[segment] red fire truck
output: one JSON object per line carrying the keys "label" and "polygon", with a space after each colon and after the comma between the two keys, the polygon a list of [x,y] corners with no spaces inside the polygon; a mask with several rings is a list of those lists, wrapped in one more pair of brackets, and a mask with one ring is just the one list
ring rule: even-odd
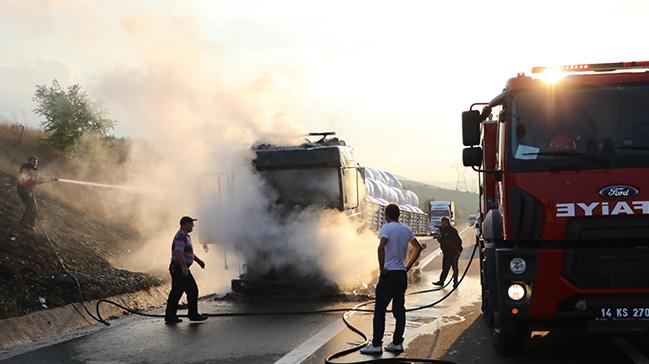
{"label": "red fire truck", "polygon": [[462,116],[464,165],[478,171],[480,176],[480,209],[478,237],[481,253],[482,311],[491,330],[494,347],[499,354],[511,354],[519,350],[532,331],[617,332],[646,332],[649,328],[649,62],[621,62],[533,68],[531,77],[521,74],[509,80],[503,92],[488,103],[475,103]]}

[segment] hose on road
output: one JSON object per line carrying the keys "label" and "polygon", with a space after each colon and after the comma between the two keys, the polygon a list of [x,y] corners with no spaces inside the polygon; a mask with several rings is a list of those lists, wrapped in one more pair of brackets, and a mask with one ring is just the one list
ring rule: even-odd
{"label": "hose on road", "polygon": [[[203,315],[210,317],[272,316],[285,316],[322,314],[344,312],[342,319],[347,328],[362,338],[362,343],[335,353],[326,358],[325,364],[354,364],[377,363],[429,363],[454,364],[455,362],[435,359],[398,357],[390,358],[373,358],[361,361],[342,362],[334,361],[359,350],[368,345],[369,340],[363,332],[351,324],[349,320],[349,315],[354,312],[374,313],[374,309],[363,309],[363,307],[373,304],[375,300],[371,300],[359,304],[351,308],[339,308],[316,310],[281,312],[236,312],[204,313]],[[79,294],[80,304],[86,313],[94,320],[109,327],[111,323],[102,317],[100,310],[101,304],[110,304],[130,313],[146,317],[159,318],[164,318],[164,314],[152,314],[129,308],[117,302],[107,299],[101,299],[97,301],[94,315],[86,306],[80,283],[77,277],[69,271],[41,223],[39,218],[36,218],[39,226],[54,252],[61,267],[75,282]],[[429,304],[406,309],[406,312],[417,311],[433,307],[443,301],[451,295],[461,283],[467,274],[479,245],[476,242],[468,263],[457,285],[440,298]],[[451,283],[451,279],[441,287],[405,293],[410,296],[439,291],[445,288]],[[87,319],[77,307],[73,305],[76,311],[85,319]],[[177,315],[182,318],[188,315]],[[34,195],[34,202],[36,208],[36,199]]]}
{"label": "hose on road", "polygon": [[[87,308],[79,280],[76,275],[71,272],[67,267],[63,259],[58,252],[42,224],[42,223],[39,217],[36,195],[32,192],[32,197],[34,205],[34,209],[36,216],[36,222],[42,231],[57,259],[58,263],[64,272],[73,279],[76,286],[79,297],[80,304],[88,316],[89,316],[96,321],[107,325],[111,325],[100,316],[99,314],[96,316]],[[90,323],[80,310],[74,303],[72,306],[75,310],[86,322]],[[57,181],[57,179],[53,179],[50,181]]]}
{"label": "hose on road", "polygon": [[[370,300],[359,304],[351,308],[340,308],[317,310],[302,311],[276,312],[269,311],[265,312],[238,312],[204,313],[205,316],[212,317],[231,317],[254,316],[281,316],[304,315],[322,314],[344,312],[342,319],[347,328],[362,338],[363,342],[354,346],[335,353],[326,358],[325,364],[353,364],[376,363],[427,363],[454,364],[455,362],[435,359],[398,357],[390,358],[373,358],[361,361],[348,361],[344,362],[335,360],[341,358],[359,350],[369,344],[369,340],[367,335],[350,323],[349,315],[354,312],[374,313],[372,309],[361,308],[372,304],[376,301]],[[160,318],[164,318],[164,314],[152,314],[139,311],[126,307],[114,301],[106,299],[102,299],[97,302],[95,309],[97,313],[92,317],[103,324],[110,325],[110,323],[103,318],[100,311],[101,303],[110,304],[130,313],[147,317]],[[470,258],[459,280],[458,285],[454,287],[443,296],[431,303],[416,307],[406,309],[406,312],[410,312],[417,311],[433,307],[442,302],[452,294],[462,282],[469,270],[479,244],[475,244]],[[416,291],[405,294],[410,296],[439,291],[449,286],[452,280],[450,280],[442,287]],[[179,315],[179,317],[187,317],[187,315]],[[385,312],[392,312],[388,310]]]}
{"label": "hose on road", "polygon": [[[342,318],[347,328],[354,332],[363,339],[363,343],[354,346],[331,355],[325,360],[325,364],[352,364],[375,363],[436,363],[453,364],[455,362],[436,359],[400,357],[388,358],[374,358],[362,361],[344,362],[338,362],[334,360],[358,351],[369,344],[369,339],[362,331],[352,325],[348,319],[348,315],[354,311],[358,311],[360,307],[374,303],[374,301],[369,301],[358,305],[344,314]],[[432,303],[414,308],[406,309],[406,313],[430,308],[440,303],[450,296],[459,286],[467,274],[479,245],[476,243],[474,247],[468,263],[459,281],[457,286],[455,286],[443,296]],[[435,291],[444,288],[450,284],[450,279],[442,288],[432,289],[413,292],[407,295],[415,295]]]}

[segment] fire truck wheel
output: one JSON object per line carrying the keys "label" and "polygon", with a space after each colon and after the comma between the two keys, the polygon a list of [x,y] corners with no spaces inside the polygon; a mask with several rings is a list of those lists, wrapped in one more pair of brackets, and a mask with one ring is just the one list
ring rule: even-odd
{"label": "fire truck wheel", "polygon": [[525,344],[528,334],[527,330],[518,329],[514,331],[503,331],[498,328],[493,328],[491,331],[492,344],[495,351],[502,356],[513,356],[521,352]]}

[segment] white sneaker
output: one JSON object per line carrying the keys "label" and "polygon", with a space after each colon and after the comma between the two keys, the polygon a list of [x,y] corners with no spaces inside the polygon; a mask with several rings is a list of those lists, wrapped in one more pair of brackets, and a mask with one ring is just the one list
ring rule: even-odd
{"label": "white sneaker", "polygon": [[386,346],[385,345],[385,350],[389,352],[395,353],[399,353],[404,351],[403,349],[403,345],[401,344],[397,344],[391,343]]}
{"label": "white sneaker", "polygon": [[374,346],[370,343],[369,345],[361,349],[360,352],[362,354],[370,354],[368,355],[380,354],[382,353],[382,349],[381,346]]}

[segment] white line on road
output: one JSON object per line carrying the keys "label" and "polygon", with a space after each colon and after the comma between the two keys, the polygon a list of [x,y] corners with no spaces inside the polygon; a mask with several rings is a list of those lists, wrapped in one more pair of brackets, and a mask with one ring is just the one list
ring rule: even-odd
{"label": "white line on road", "polygon": [[[437,249],[423,259],[421,260],[419,265],[420,269],[423,269],[429,264],[436,258],[442,255],[442,253],[441,249],[437,248]],[[463,229],[463,230],[459,232],[459,235],[462,235],[470,226],[471,225],[467,226]]]}
{"label": "white line on road", "polygon": [[345,326],[342,320],[338,318],[331,324],[284,356],[273,364],[291,364],[300,363],[306,359],[340,332]]}
{"label": "white line on road", "polygon": [[441,249],[437,248],[437,249],[427,256],[422,260],[421,260],[419,265],[420,269],[424,269],[427,265],[431,263],[433,259],[437,258],[437,257],[442,255],[442,253]]}
{"label": "white line on road", "polygon": [[626,340],[618,337],[616,338],[610,338],[632,361],[637,364],[649,364],[649,359],[641,353]]}
{"label": "white line on road", "polygon": [[[329,341],[345,328],[343,321],[338,319],[328,326],[284,356],[273,364],[286,364],[301,363]],[[442,254],[440,249],[438,248],[420,262],[420,267],[422,268],[429,264],[433,259]],[[438,330],[441,321],[438,319],[433,322],[433,323]],[[459,232],[460,235],[466,231],[470,226],[467,226],[463,230]],[[425,326],[430,327],[430,325]]]}

